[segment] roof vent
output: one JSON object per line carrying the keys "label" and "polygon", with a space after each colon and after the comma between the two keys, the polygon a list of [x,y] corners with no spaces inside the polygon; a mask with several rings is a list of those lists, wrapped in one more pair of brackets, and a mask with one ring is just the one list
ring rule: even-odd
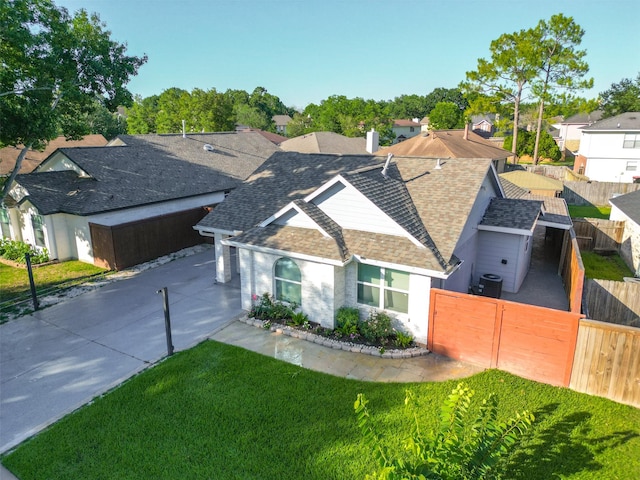
{"label": "roof vent", "polygon": [[214,151],[214,147],[210,144],[204,144],[203,146],[203,150],[207,151],[212,152]]}
{"label": "roof vent", "polygon": [[441,163],[441,159],[439,158],[438,158],[436,163],[435,170],[439,170],[442,169]]}
{"label": "roof vent", "polygon": [[393,157],[393,153],[389,153],[386,160],[385,164],[381,173],[382,173],[383,177],[387,178],[387,173],[390,162]]}

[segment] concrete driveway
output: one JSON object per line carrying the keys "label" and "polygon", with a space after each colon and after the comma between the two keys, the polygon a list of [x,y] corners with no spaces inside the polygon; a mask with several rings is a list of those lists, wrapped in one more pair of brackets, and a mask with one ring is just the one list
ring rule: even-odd
{"label": "concrete driveway", "polygon": [[167,350],[162,295],[155,292],[168,286],[173,342],[176,351],[186,349],[203,340],[241,314],[239,282],[222,285],[214,283],[215,269],[213,248],[203,252],[179,259],[83,294],[0,326],[0,452],[5,452],[77,408],[166,356]]}

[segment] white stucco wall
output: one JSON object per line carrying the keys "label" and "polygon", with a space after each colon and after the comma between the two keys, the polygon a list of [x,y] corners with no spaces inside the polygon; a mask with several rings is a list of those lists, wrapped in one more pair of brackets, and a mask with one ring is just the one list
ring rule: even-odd
{"label": "white stucco wall", "polygon": [[[493,274],[501,276],[503,280],[502,290],[506,292],[517,293],[528,271],[531,256],[532,244],[532,237],[489,231],[480,231],[478,238],[478,252],[477,265],[474,275],[474,284],[478,283],[481,275],[488,274]],[[501,262],[506,259],[506,264]]]}

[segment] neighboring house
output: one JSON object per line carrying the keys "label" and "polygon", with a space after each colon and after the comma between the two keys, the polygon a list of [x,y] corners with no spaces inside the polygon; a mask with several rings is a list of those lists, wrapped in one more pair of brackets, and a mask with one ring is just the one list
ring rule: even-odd
{"label": "neighboring house", "polygon": [[392,130],[395,136],[394,144],[404,141],[409,138],[413,137],[417,135],[421,132],[422,128],[420,120],[418,119],[407,120],[403,119],[397,119],[393,121]]}
{"label": "neighboring house", "polygon": [[289,115],[276,115],[272,117],[272,119],[276,126],[276,132],[281,135],[286,136],[286,128],[288,124],[292,119]]}
{"label": "neighboring house", "polygon": [[279,145],[282,150],[303,153],[323,153],[346,154],[363,154],[367,153],[366,146],[366,140],[362,137],[351,138],[334,132],[322,132],[318,131],[292,138],[284,141]]}
{"label": "neighboring house", "polygon": [[599,121],[589,126],[583,127],[578,154],[575,161],[573,171],[586,176],[592,181],[624,183],[637,183],[640,179],[640,112],[628,112]]}
{"label": "neighboring house", "polygon": [[472,131],[477,134],[485,138],[492,137],[496,130],[495,125],[497,118],[497,114],[482,114],[480,115],[473,115],[471,118]]}
{"label": "neighboring house", "polygon": [[610,215],[610,220],[624,220],[625,224],[620,251],[622,257],[629,267],[634,271],[636,276],[640,276],[640,190],[616,197],[609,200],[612,207]]}
{"label": "neighboring house", "polygon": [[121,269],[201,242],[203,238],[194,232],[192,227],[207,213],[206,209],[219,204],[231,190],[237,187],[278,148],[256,132],[205,134],[120,136],[107,147],[61,148],[52,154],[32,173],[18,176],[10,192],[2,218],[9,221],[3,228],[10,238],[27,242],[48,250],[52,259],[76,259],[114,269]]}
{"label": "neighboring house", "polygon": [[217,280],[223,283],[231,279],[231,254],[237,248],[242,307],[248,310],[258,296],[268,292],[279,300],[294,302],[315,322],[333,329],[335,312],[344,305],[359,307],[363,316],[373,309],[387,311],[420,342],[426,341],[429,315],[430,289],[434,287],[465,293],[484,275],[490,273],[497,275],[504,291],[517,292],[528,270],[532,249],[531,238],[537,222],[542,219],[542,201],[506,199],[490,159],[460,159],[440,160],[432,158],[361,155],[335,155],[282,152],[273,155],[238,189],[231,193],[228,199],[195,226],[202,234],[215,237]]}
{"label": "neighboring house", "polygon": [[439,158],[488,158],[492,160],[498,173],[503,173],[507,159],[512,156],[511,152],[498,147],[475,133],[471,132],[467,128],[463,130],[434,130],[427,133],[422,133],[410,139],[395,145],[381,149],[377,153],[381,155],[389,153],[401,156],[413,156]]}
{"label": "neighboring house", "polygon": [[427,132],[429,129],[429,118],[430,117],[426,116],[422,118],[419,123],[420,123],[421,129],[420,127],[421,132]]}
{"label": "neighboring house", "polygon": [[500,174],[500,178],[504,179],[517,186],[529,192],[534,195],[553,197],[561,197],[564,187],[563,182],[558,180],[534,173],[523,170],[516,170]]}
{"label": "neighboring house", "polygon": [[582,128],[589,126],[602,119],[602,111],[597,110],[590,113],[581,113],[574,115],[555,125],[559,130],[559,141],[557,142],[561,151],[568,150],[572,152],[577,152],[579,148],[582,132]]}
{"label": "neighboring house", "polygon": [[[62,136],[55,138],[48,143],[44,150],[40,151],[34,150],[29,150],[22,162],[19,173],[22,174],[31,172],[43,161],[57,149],[61,148],[99,146],[105,146],[108,142],[101,134],[92,134],[86,136],[80,140],[67,140]],[[22,150],[22,146],[17,147],[9,146],[0,149],[0,176],[8,176],[13,170],[15,166],[17,158]]]}

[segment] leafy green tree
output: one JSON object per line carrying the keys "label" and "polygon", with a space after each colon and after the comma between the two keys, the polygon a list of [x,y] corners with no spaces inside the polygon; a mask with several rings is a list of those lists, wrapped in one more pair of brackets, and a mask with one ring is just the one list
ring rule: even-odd
{"label": "leafy green tree", "polygon": [[601,100],[601,107],[603,111],[603,118],[612,117],[627,112],[640,112],[640,72],[635,80],[626,78],[617,83],[612,84],[610,88],[600,94]]}
{"label": "leafy green tree", "polygon": [[[482,99],[490,99],[491,104],[508,104],[513,106],[513,134],[517,141],[521,101],[526,94],[531,82],[536,76],[538,72],[538,55],[536,49],[537,39],[533,31],[529,29],[509,34],[504,34],[490,44],[491,59],[487,60],[483,58],[478,59],[477,69],[466,73],[466,81],[461,84],[461,88],[467,95],[481,93],[484,97],[475,97]],[[514,144],[512,153],[516,153]]]}
{"label": "leafy green tree", "polygon": [[158,112],[156,118],[156,133],[178,133],[182,131],[182,120],[186,120],[187,113],[190,96],[189,92],[179,88],[173,87],[163,91],[158,98]]}
{"label": "leafy green tree", "polygon": [[425,97],[425,111],[424,115],[429,115],[439,102],[450,102],[455,104],[462,112],[469,107],[469,103],[463,92],[460,88],[454,88],[448,89],[439,87],[436,88]]}
{"label": "leafy green tree", "polygon": [[84,9],[71,16],[65,8],[58,7],[50,0],[2,0],[0,7],[0,143],[6,145],[23,146],[15,167],[4,187],[1,198],[5,198],[28,150],[43,148],[48,141],[61,134],[76,140],[89,132],[86,116],[94,110],[94,101],[99,101],[110,111],[115,111],[118,105],[131,105],[132,95],[125,87],[129,80],[146,61],[146,57],[127,56],[126,45],[111,40],[109,32],[96,14],[89,15]]}
{"label": "leafy green tree", "polygon": [[182,114],[183,118],[187,119],[187,130],[191,132],[206,132],[233,131],[235,128],[235,122],[233,114],[233,106],[228,97],[212,88],[207,91],[199,89],[194,89],[191,94],[182,97]]}
{"label": "leafy green tree", "polygon": [[[470,418],[471,402],[474,392],[461,382],[445,400],[440,411],[440,424],[438,429],[428,436],[423,433],[418,423],[416,414],[410,415],[414,422],[412,431],[404,443],[406,455],[400,455],[383,444],[381,435],[377,431],[367,407],[368,401],[362,393],[358,395],[354,405],[358,425],[367,444],[371,447],[380,469],[365,478],[372,480],[436,479],[443,480],[484,480],[501,478],[508,459],[519,446],[521,440],[536,418],[530,412],[524,411],[505,421],[499,419],[497,401],[494,395],[483,401],[475,418]],[[411,392],[407,391],[405,405],[413,406],[415,401]]]}
{"label": "leafy green tree", "polygon": [[237,124],[249,126],[249,127],[259,129],[266,131],[271,131],[273,122],[272,118],[268,118],[266,114],[258,109],[247,104],[238,104],[233,107],[233,113]]}
{"label": "leafy green tree", "polygon": [[550,100],[557,90],[570,91],[592,88],[594,79],[583,79],[589,69],[588,64],[584,61],[587,51],[578,49],[585,31],[573,21],[573,17],[566,17],[562,14],[552,15],[549,21],[540,20],[532,35],[538,39],[533,46],[537,52],[539,69],[537,77],[533,83],[533,90],[539,101],[538,119],[533,157],[534,164],[538,164],[538,158],[545,102]]}
{"label": "leafy green tree", "polygon": [[429,116],[429,124],[431,129],[451,129],[464,127],[463,111],[454,103],[450,102],[439,102],[431,112]]}
{"label": "leafy green tree", "polygon": [[387,107],[390,117],[397,119],[410,119],[417,118],[421,119],[428,114],[426,97],[415,94],[409,95],[402,95],[389,102]]}
{"label": "leafy green tree", "polygon": [[[539,146],[539,154],[540,158],[546,158],[556,162],[561,159],[562,154],[558,146],[551,135],[547,132],[543,130],[540,135]],[[518,156],[522,156],[526,155],[532,157],[535,149],[537,135],[535,131],[531,131],[521,130],[517,138],[517,145],[516,152]],[[514,136],[508,135],[505,136],[503,148],[508,149],[512,149]]]}
{"label": "leafy green tree", "polygon": [[90,133],[103,135],[107,140],[111,140],[119,135],[127,133],[127,122],[126,118],[118,113],[112,113],[102,105],[96,101],[95,109],[93,112],[89,113],[86,120],[89,126]]}
{"label": "leafy green tree", "polygon": [[291,121],[287,124],[286,135],[291,138],[303,135],[314,131],[312,125],[312,120],[309,114],[306,115],[299,112],[295,112],[293,116]]}
{"label": "leafy green tree", "polygon": [[127,115],[127,132],[130,134],[147,134],[156,132],[156,119],[158,112],[158,95],[154,95],[143,99],[140,95],[135,97],[133,105],[125,110]]}

